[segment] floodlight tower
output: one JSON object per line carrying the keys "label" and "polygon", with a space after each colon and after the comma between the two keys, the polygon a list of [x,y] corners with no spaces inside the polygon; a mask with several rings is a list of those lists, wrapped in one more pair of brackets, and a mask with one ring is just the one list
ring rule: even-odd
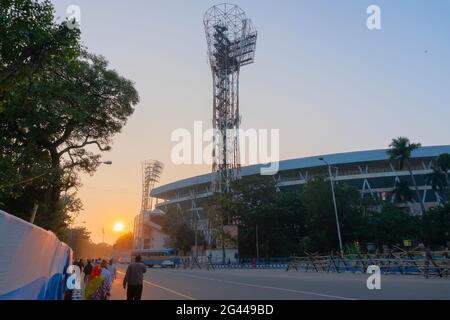
{"label": "floodlight tower", "polygon": [[211,8],[205,13],[204,23],[208,47],[209,60],[213,77],[214,98],[213,119],[214,137],[213,160],[213,175],[212,188],[214,192],[229,192],[232,181],[240,178],[239,131],[240,124],[239,101],[239,76],[241,67],[253,63],[257,39],[257,32],[250,19],[246,17],[245,12],[236,5],[222,4]]}
{"label": "floodlight tower", "polygon": [[142,195],[142,199],[141,212],[143,213],[151,211],[153,207],[153,199],[150,194],[156,184],[158,183],[164,167],[163,163],[155,160],[149,160],[142,163],[142,188],[143,192]]}

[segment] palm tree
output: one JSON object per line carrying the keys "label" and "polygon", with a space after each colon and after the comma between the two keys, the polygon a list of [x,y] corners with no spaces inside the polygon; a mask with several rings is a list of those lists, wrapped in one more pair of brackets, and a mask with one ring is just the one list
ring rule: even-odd
{"label": "palm tree", "polygon": [[414,195],[407,182],[408,181],[398,181],[393,191],[393,201],[406,203],[407,202],[412,202],[414,198]]}
{"label": "palm tree", "polygon": [[447,178],[445,174],[437,167],[433,166],[432,170],[433,170],[431,174],[428,175],[426,180],[427,184],[431,185],[433,190],[439,197],[439,198],[438,202],[442,204],[442,203],[445,198],[445,194],[444,192],[448,186]]}
{"label": "palm tree", "polygon": [[441,155],[434,160],[432,166],[433,172],[429,175],[426,182],[432,185],[434,191],[438,193],[441,199],[440,200],[446,201],[447,197],[445,192],[450,185],[449,177],[448,172],[450,169],[450,154],[446,153]]}
{"label": "palm tree", "polygon": [[412,152],[417,149],[421,147],[421,143],[411,143],[409,139],[405,137],[400,137],[396,139],[393,139],[389,149],[386,153],[389,155],[390,159],[399,170],[403,170],[405,168],[409,171],[416,193],[417,198],[420,202],[422,214],[425,214],[425,206],[423,200],[420,195],[416,180],[411,167],[410,161]]}
{"label": "palm tree", "polygon": [[441,170],[444,174],[446,178],[447,182],[447,185],[450,185],[449,177],[448,173],[450,170],[450,154],[446,153],[443,154],[442,154],[435,160],[435,164],[437,168]]}

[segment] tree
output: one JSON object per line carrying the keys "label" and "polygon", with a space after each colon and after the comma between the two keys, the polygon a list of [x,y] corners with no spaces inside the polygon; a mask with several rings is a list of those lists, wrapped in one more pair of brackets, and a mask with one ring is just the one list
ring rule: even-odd
{"label": "tree", "polygon": [[117,240],[116,241],[113,246],[114,250],[121,251],[131,251],[133,247],[133,235],[131,232],[122,236]]}
{"label": "tree", "polygon": [[90,232],[84,227],[77,227],[75,228],[67,229],[64,234],[62,238],[63,241],[66,242],[73,251],[75,257],[82,257],[86,253],[86,249],[90,246]]}
{"label": "tree", "polygon": [[209,221],[214,229],[215,235],[216,244],[218,243],[222,250],[222,263],[226,264],[225,263],[226,255],[226,242],[235,240],[230,236],[225,227],[231,224],[237,216],[235,209],[237,202],[233,202],[233,195],[230,193],[214,193],[212,197],[208,201],[206,205],[206,210]]}
{"label": "tree", "polygon": [[444,206],[436,208],[431,209],[428,214],[423,217],[422,225],[423,231],[423,239],[426,244],[431,245],[438,247],[447,247],[450,243],[450,204],[446,203]]}
{"label": "tree", "polygon": [[427,176],[426,181],[428,185],[429,183],[432,187],[433,191],[437,194],[438,198],[438,202],[441,204],[445,202],[446,195],[445,192],[448,188],[448,184],[447,179],[445,175],[438,167],[434,166],[433,165],[432,172],[432,173]]}
{"label": "tree", "polygon": [[97,244],[92,242],[90,236],[90,232],[84,227],[76,227],[74,228],[66,229],[61,237],[63,241],[67,243],[72,249],[74,253],[74,257],[88,259],[96,259],[100,257],[106,259],[110,258],[112,254],[113,247],[111,245],[104,243]]}
{"label": "tree", "polygon": [[2,29],[2,39],[0,46],[0,148],[1,154],[0,167],[8,168],[0,176],[0,200],[10,212],[29,216],[29,210],[39,204],[38,224],[59,234],[70,222],[71,209],[80,210],[80,204],[69,191],[79,187],[78,172],[93,174],[99,165],[101,155],[91,148],[96,147],[99,152],[110,151],[114,134],[119,133],[134,110],[139,98],[132,82],[120,76],[116,71],[109,69],[105,58],[80,51],[79,31],[68,28],[65,23],[59,24],[54,22],[53,7],[49,1],[11,0],[1,2],[2,15],[0,22]]}
{"label": "tree", "polygon": [[420,240],[420,226],[421,216],[413,216],[404,210],[389,203],[385,203],[382,208],[381,212],[374,213],[370,218],[367,230],[367,240],[371,242],[377,243],[380,248],[383,245],[401,245],[404,240]]}
{"label": "tree", "polygon": [[173,209],[169,209],[168,211],[162,218],[161,224],[163,232],[169,236],[168,245],[174,248],[181,250],[186,253],[191,251],[195,241],[195,234],[193,229],[190,224],[186,221],[185,217],[182,213],[177,210]]}
{"label": "tree", "polygon": [[[450,170],[450,154],[447,153],[443,153],[445,154],[441,154],[435,161],[435,165],[434,166],[442,171],[445,175],[447,179],[447,181],[449,181],[449,177],[448,173]],[[446,184],[450,185],[450,181]]]}
{"label": "tree", "polygon": [[448,200],[448,189],[450,185],[450,182],[448,173],[450,169],[450,154],[445,153],[440,155],[437,158],[433,160],[432,167],[433,172],[429,176],[427,180],[431,184],[433,189],[439,196],[439,200],[442,204]]}
{"label": "tree", "polygon": [[[1,32],[0,51],[0,96],[18,83],[24,81],[30,76],[50,63],[63,62],[77,57],[80,50],[79,38],[80,34],[79,30],[75,28],[68,28],[66,23],[54,23],[54,8],[50,1],[20,0],[2,0],[0,4],[0,28]],[[5,108],[0,98],[0,111]]]}
{"label": "tree", "polygon": [[411,156],[413,151],[421,147],[421,143],[411,143],[409,139],[405,137],[400,137],[396,139],[393,139],[389,149],[386,153],[389,155],[390,159],[399,170],[403,170],[405,167],[408,170],[414,186],[417,198],[420,203],[422,215],[426,213],[425,206],[423,200],[420,195],[416,180],[412,170],[411,163]]}
{"label": "tree", "polygon": [[218,242],[224,251],[223,243],[235,240],[224,230],[225,226],[230,224],[238,227],[238,245],[241,256],[256,256],[257,246],[261,255],[267,258],[275,256],[287,256],[298,251],[298,244],[303,229],[302,217],[299,213],[301,208],[298,190],[277,192],[276,184],[272,177],[247,177],[233,183],[232,188],[233,192],[226,194],[215,194],[210,200],[205,208],[214,227]]}
{"label": "tree", "polygon": [[414,195],[407,181],[402,180],[396,182],[395,187],[393,191],[393,201],[396,202],[405,203],[410,202],[414,199]]}
{"label": "tree", "polygon": [[[303,213],[306,218],[306,235],[310,244],[310,250],[314,251],[323,252],[338,251],[339,248],[336,221],[334,211],[331,188],[328,181],[323,177],[316,177],[308,182],[303,188],[300,195],[303,208]],[[335,191],[342,237],[344,244],[364,238],[364,222],[363,211],[360,206],[361,202],[361,195],[356,189],[345,184],[336,184]]]}

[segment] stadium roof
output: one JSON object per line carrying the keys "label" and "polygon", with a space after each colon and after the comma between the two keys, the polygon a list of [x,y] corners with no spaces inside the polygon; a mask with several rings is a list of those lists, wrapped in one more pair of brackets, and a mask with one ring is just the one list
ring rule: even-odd
{"label": "stadium roof", "polygon": [[[380,149],[382,150],[363,151],[325,155],[280,161],[280,171],[299,170],[308,168],[323,167],[324,163],[318,159],[323,156],[330,165],[336,166],[346,164],[361,163],[388,160],[387,149]],[[157,197],[158,195],[177,190],[211,182],[212,174],[208,174],[202,175],[178,181],[156,188],[151,192],[151,196]],[[412,158],[422,158],[435,157],[445,153],[450,153],[450,145],[442,146],[422,147],[412,153]],[[261,168],[268,167],[268,165],[254,165],[241,168],[241,172],[242,176],[250,176],[260,174]]]}

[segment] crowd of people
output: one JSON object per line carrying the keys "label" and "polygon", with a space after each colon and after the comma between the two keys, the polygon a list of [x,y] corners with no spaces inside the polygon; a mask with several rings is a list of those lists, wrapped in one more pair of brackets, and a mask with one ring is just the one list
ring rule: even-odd
{"label": "crowd of people", "polygon": [[[78,266],[83,275],[81,275],[83,282],[84,300],[108,300],[111,296],[112,283],[117,279],[117,268],[113,259],[107,261],[100,258],[98,259],[88,259],[86,262],[82,259],[77,259],[74,261],[74,265]],[[139,256],[135,256],[135,262],[128,265],[123,281],[123,287],[127,292],[127,300],[141,300],[143,290],[144,274],[147,270],[146,265],[142,262],[142,258]]]}
{"label": "crowd of people", "polygon": [[81,273],[81,277],[83,280],[84,300],[107,300],[111,295],[112,284],[117,278],[117,268],[113,259],[108,261],[100,258],[97,259],[87,259],[86,263],[83,259],[78,259],[74,261],[74,265],[79,266]]}

